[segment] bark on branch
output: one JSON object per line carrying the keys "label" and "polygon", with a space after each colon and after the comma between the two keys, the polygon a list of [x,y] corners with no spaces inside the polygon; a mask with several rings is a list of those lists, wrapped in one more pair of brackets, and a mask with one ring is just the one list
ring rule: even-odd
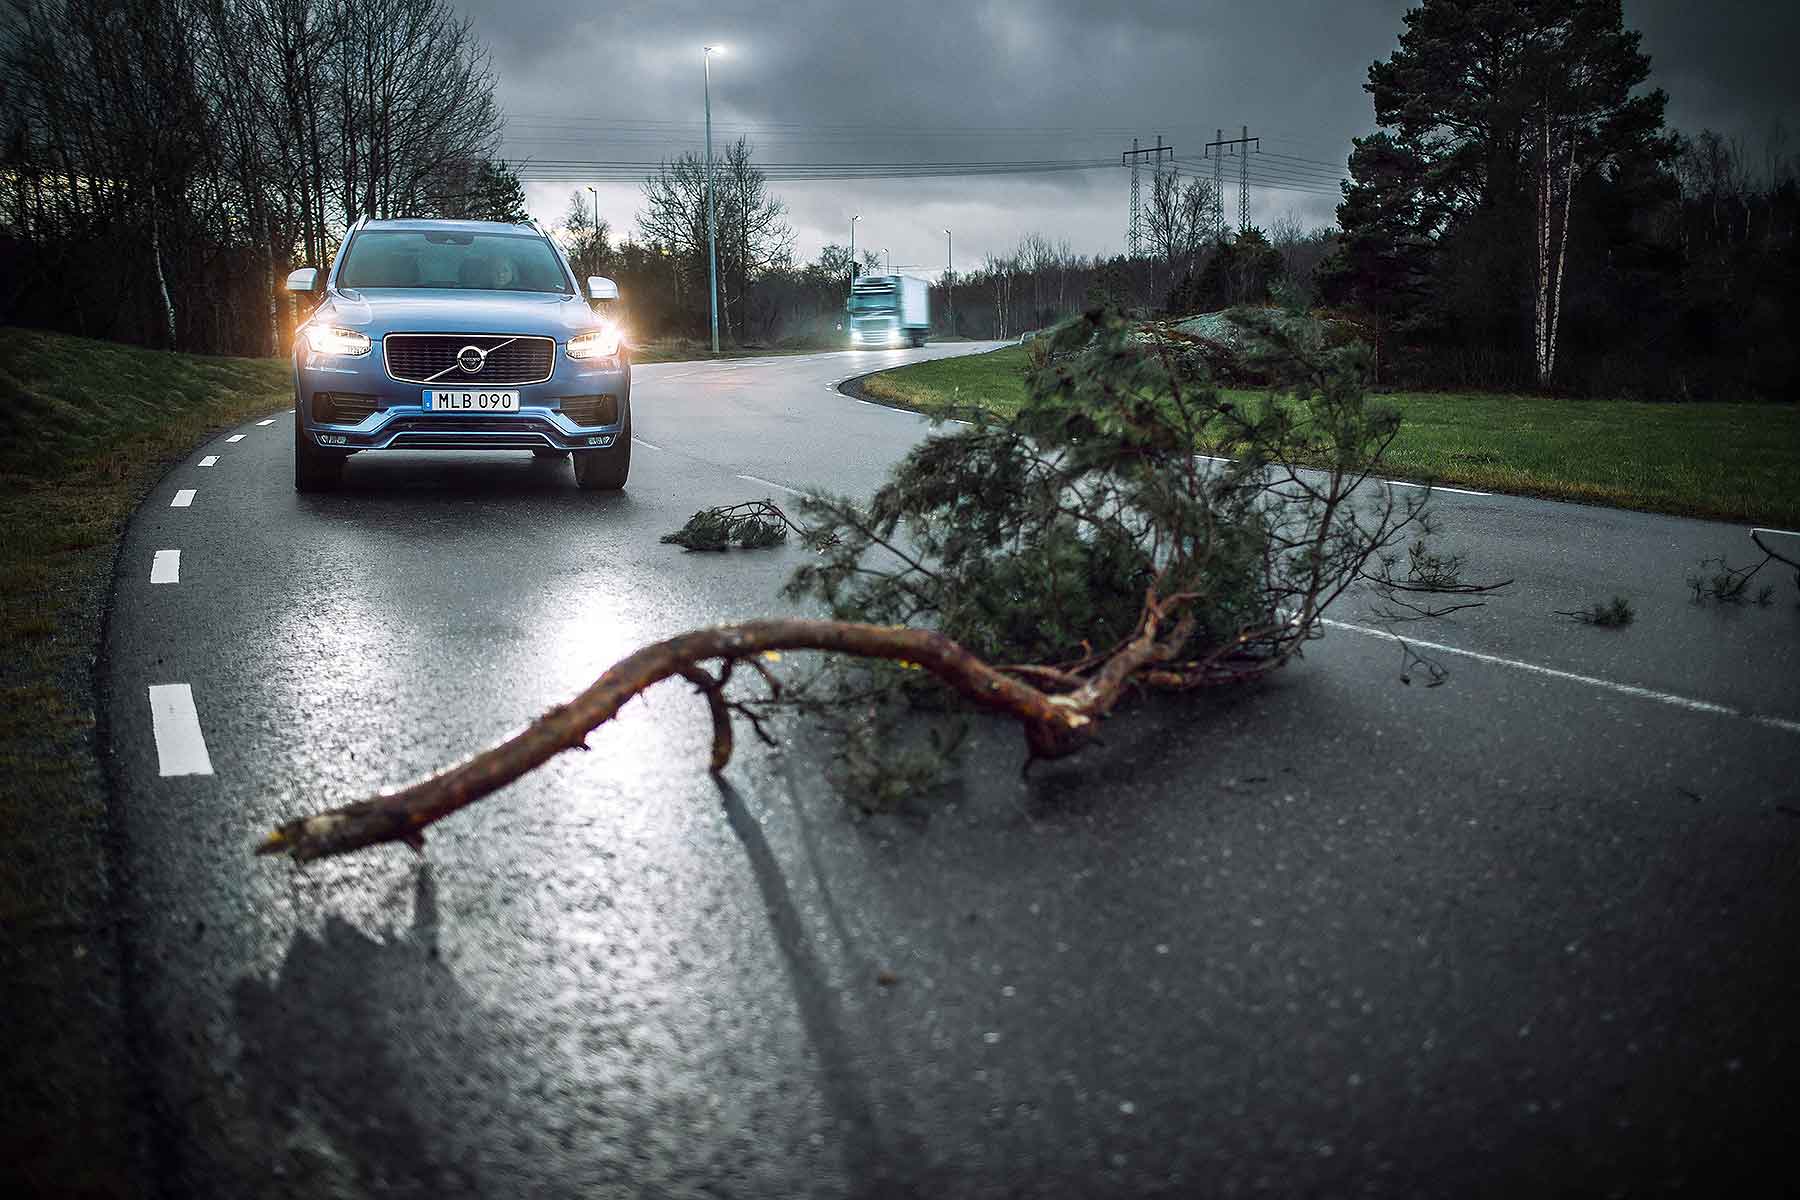
{"label": "bark on branch", "polygon": [[[552,709],[502,743],[412,785],[282,824],[257,848],[257,854],[286,854],[302,862],[397,840],[421,850],[426,827],[493,792],[567,749],[586,748],[586,735],[615,716],[630,698],[675,675],[692,682],[707,698],[713,721],[712,771],[722,771],[732,752],[730,709],[722,690],[731,665],[773,651],[825,651],[916,664],[974,703],[1020,721],[1032,758],[1057,758],[1077,750],[1091,738],[1095,720],[1111,710],[1139,667],[1171,658],[1180,649],[1176,639],[1158,640],[1157,631],[1166,614],[1151,600],[1137,635],[1072,695],[1050,695],[981,660],[949,638],[931,631],[824,620],[786,619],[761,620],[689,632],[643,648],[613,666],[574,699]],[[698,664],[722,659],[726,668],[715,678]],[[1176,622],[1177,637],[1185,640],[1184,622]]]}

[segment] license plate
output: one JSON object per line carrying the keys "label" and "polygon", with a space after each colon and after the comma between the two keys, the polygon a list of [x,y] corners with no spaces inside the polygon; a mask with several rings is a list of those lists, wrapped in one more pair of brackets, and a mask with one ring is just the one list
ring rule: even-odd
{"label": "license plate", "polygon": [[423,407],[426,411],[441,412],[517,412],[519,408],[519,393],[514,391],[474,390],[467,389],[445,390],[424,389],[423,394]]}

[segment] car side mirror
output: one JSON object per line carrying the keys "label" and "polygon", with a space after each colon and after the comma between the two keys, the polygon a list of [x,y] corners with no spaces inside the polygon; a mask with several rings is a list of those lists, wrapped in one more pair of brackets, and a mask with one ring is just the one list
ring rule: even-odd
{"label": "car side mirror", "polygon": [[598,276],[591,276],[586,280],[590,299],[600,301],[615,301],[619,299],[619,290],[615,282],[609,278]]}
{"label": "car side mirror", "polygon": [[285,287],[288,292],[301,293],[310,293],[317,290],[318,269],[313,267],[304,267],[293,271],[288,274]]}

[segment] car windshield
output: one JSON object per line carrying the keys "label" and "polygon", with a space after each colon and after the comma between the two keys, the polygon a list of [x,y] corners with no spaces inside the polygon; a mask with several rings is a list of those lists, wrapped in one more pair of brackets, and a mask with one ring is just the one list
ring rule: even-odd
{"label": "car windshield", "polygon": [[354,235],[337,283],[341,288],[435,288],[570,293],[571,285],[554,251],[542,237],[522,234],[420,230],[367,230]]}

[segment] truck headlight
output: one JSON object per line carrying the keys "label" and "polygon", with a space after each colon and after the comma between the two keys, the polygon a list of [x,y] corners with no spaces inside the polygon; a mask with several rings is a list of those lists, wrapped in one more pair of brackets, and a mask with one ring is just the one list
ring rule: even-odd
{"label": "truck headlight", "polygon": [[567,344],[566,353],[569,358],[579,360],[611,358],[617,355],[623,339],[622,331],[616,325],[608,325],[600,329],[571,338]]}
{"label": "truck headlight", "polygon": [[367,336],[357,331],[339,327],[305,326],[305,333],[312,350],[317,354],[342,357],[358,357],[370,353],[371,341]]}

